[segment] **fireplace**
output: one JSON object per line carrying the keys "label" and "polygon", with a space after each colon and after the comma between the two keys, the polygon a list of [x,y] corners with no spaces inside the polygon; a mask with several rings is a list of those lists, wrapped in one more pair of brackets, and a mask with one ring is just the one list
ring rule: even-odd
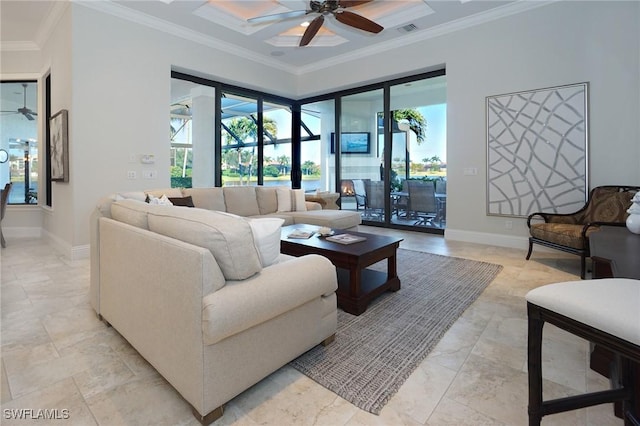
{"label": "fireplace", "polygon": [[341,180],[341,196],[343,196],[350,197],[355,195],[355,192],[353,182],[350,178],[346,180]]}

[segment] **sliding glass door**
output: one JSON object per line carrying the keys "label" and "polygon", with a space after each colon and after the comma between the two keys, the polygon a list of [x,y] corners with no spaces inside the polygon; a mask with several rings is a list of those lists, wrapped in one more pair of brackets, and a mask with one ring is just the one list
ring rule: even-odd
{"label": "sliding glass door", "polygon": [[332,133],[331,150],[332,155],[340,154],[341,174],[341,183],[340,187],[344,189],[342,196],[342,209],[355,209],[361,213],[362,221],[384,223],[388,214],[385,210],[385,200],[387,196],[383,180],[383,150],[374,142],[378,129],[378,112],[383,110],[383,88],[341,97],[340,134]]}
{"label": "sliding glass door", "polygon": [[[443,229],[446,225],[446,76],[435,77],[400,83],[390,87],[391,145],[391,194],[394,208],[391,222],[395,224],[424,228]],[[380,136],[378,143],[382,144]]]}

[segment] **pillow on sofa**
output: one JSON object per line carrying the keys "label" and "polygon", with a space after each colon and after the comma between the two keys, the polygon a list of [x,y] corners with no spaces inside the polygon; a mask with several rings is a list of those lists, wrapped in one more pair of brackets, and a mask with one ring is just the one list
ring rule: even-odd
{"label": "pillow on sofa", "polygon": [[306,207],[304,191],[300,189],[277,188],[276,190],[278,206],[278,212],[306,211]]}
{"label": "pillow on sofa", "polygon": [[172,205],[177,206],[191,207],[195,207],[191,196],[187,196],[185,197],[168,197],[168,199],[171,203]]}
{"label": "pillow on sofa", "polygon": [[147,196],[143,191],[133,191],[129,192],[124,192],[118,193],[114,196],[116,201],[127,199],[134,199],[140,201],[145,201]]}
{"label": "pillow on sofa", "polygon": [[191,196],[194,204],[199,208],[210,210],[214,210],[223,212],[227,210],[225,203],[224,195],[222,187],[208,187],[204,188],[185,188],[183,192],[185,196]]}
{"label": "pillow on sofa", "polygon": [[254,242],[250,225],[245,218],[226,213],[195,208],[180,209],[170,206],[154,206],[154,210],[148,213],[149,230],[167,236],[192,244],[209,249],[218,263],[223,274],[227,280],[243,280],[259,272],[262,268],[259,255]]}
{"label": "pillow on sofa", "polygon": [[148,212],[158,206],[151,205],[143,201],[139,201],[134,199],[125,199],[113,202],[111,205],[111,217],[115,220],[147,230],[149,229],[147,216]]}
{"label": "pillow on sofa", "polygon": [[247,220],[251,228],[255,244],[259,254],[262,266],[265,267],[275,264],[280,254],[281,228],[285,219],[277,218],[252,218]]}
{"label": "pillow on sofa", "polygon": [[153,195],[148,194],[146,199],[145,201],[150,204],[153,205],[173,205],[172,203],[166,195],[162,195],[161,197],[157,197]]}
{"label": "pillow on sofa", "polygon": [[256,197],[255,186],[233,186],[231,187],[223,187],[224,198],[226,206],[227,212],[237,215],[246,217],[259,215],[260,213]]}

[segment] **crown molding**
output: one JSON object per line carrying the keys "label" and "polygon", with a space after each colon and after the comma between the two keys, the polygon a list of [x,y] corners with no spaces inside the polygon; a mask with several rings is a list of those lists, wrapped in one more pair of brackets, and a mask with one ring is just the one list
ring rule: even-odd
{"label": "crown molding", "polygon": [[67,0],[63,1],[54,1],[45,20],[38,30],[35,36],[36,44],[42,48],[51,35],[69,6],[70,1]]}
{"label": "crown molding", "polygon": [[406,36],[340,55],[308,65],[303,66],[296,68],[293,72],[297,75],[302,75],[306,73],[342,64],[346,62],[367,57],[373,55],[378,55],[382,52],[397,49],[414,43],[423,41],[469,28],[503,18],[548,5],[562,0],[526,1],[520,0],[501,7],[436,26],[427,30],[417,31]]}
{"label": "crown molding", "polygon": [[245,48],[210,37],[198,32],[175,24],[128,8],[114,3],[110,0],[105,0],[101,1],[73,1],[75,3],[97,11],[121,18],[156,30],[225,52],[231,55],[261,63],[283,71],[291,72],[291,66],[274,60],[270,57],[258,54]]}
{"label": "crown molding", "polygon": [[[205,35],[201,33],[120,5],[110,0],[93,1],[81,0],[71,0],[73,3],[175,36],[184,39],[225,52],[231,55],[257,62],[298,76],[314,71],[338,65],[357,59],[379,54],[385,51],[397,49],[406,45],[427,40],[524,12],[554,3],[561,0],[549,0],[533,1],[519,0],[501,7],[446,23],[426,30],[417,31],[400,38],[381,43],[310,64],[296,67],[276,60],[269,56],[263,55],[227,42]],[[40,31],[38,40],[46,40],[68,6],[69,1],[64,1],[52,8],[52,14],[47,20],[46,29]],[[10,42],[0,44],[1,50],[39,50],[38,44],[29,42]]]}

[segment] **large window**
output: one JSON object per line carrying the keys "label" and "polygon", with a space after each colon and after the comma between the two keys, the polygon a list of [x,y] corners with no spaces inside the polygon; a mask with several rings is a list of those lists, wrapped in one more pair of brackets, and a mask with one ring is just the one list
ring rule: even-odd
{"label": "large window", "polygon": [[39,155],[37,135],[38,129],[37,100],[38,86],[37,81],[3,81],[0,85],[0,142],[0,148],[8,154],[7,161],[0,163],[0,186],[4,187],[7,182],[14,182],[9,198],[9,204],[37,204],[38,200],[39,181],[38,167]]}
{"label": "large window", "polygon": [[309,191],[328,191],[340,193],[340,208],[360,211],[365,223],[416,228],[439,233],[446,225],[446,77],[442,70],[297,101],[172,72],[171,142],[172,182],[174,186],[273,185],[290,185]]}
{"label": "large window", "polygon": [[292,168],[294,161],[292,150],[293,107],[294,101],[283,99],[263,93],[238,88],[178,73],[172,73],[172,101],[170,110],[171,162],[172,187],[197,187],[241,185],[281,185],[290,186],[292,182]]}

